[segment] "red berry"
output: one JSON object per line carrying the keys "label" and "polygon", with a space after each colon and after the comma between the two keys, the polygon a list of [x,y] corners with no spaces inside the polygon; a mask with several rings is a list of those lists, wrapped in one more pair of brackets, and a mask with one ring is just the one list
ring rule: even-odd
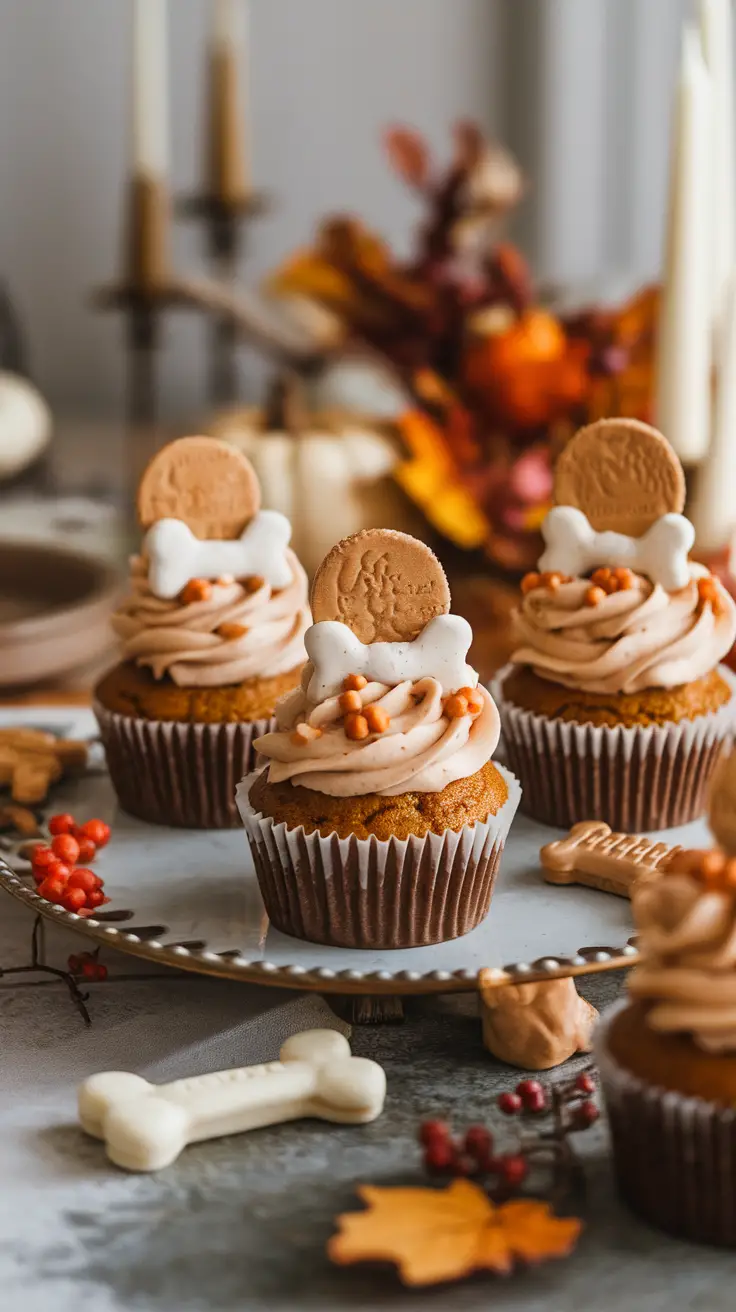
{"label": "red berry", "polygon": [[97,852],[97,848],[92,839],[82,835],[76,839],[79,849],[78,861],[85,863],[94,860]]}
{"label": "red berry", "polygon": [[456,1152],[449,1140],[437,1139],[426,1144],[424,1155],[424,1162],[427,1169],[437,1171],[447,1171],[454,1165],[456,1158]]}
{"label": "red berry", "polygon": [[419,1142],[424,1146],[428,1146],[433,1143],[440,1142],[444,1143],[449,1141],[449,1127],[445,1122],[438,1120],[429,1120],[422,1123],[419,1130]]}
{"label": "red berry", "polygon": [[493,1138],[490,1132],[483,1125],[473,1125],[468,1128],[464,1136],[463,1145],[464,1151],[477,1162],[488,1157],[491,1152],[493,1144]]}
{"label": "red berry", "polygon": [[83,889],[67,887],[64,891],[62,896],[61,903],[67,911],[75,913],[79,911],[86,903],[86,894]]}
{"label": "red berry", "polygon": [[498,1172],[504,1184],[511,1188],[518,1188],[524,1181],[528,1173],[528,1165],[525,1158],[519,1154],[508,1154],[498,1159]]}
{"label": "red berry", "polygon": [[81,961],[81,973],[83,977],[91,980],[97,978],[98,962],[90,956],[89,959]]}
{"label": "red berry", "polygon": [[547,1107],[547,1099],[544,1090],[540,1088],[539,1090],[527,1094],[523,1099],[524,1110],[533,1113],[540,1113],[545,1111]]}
{"label": "red berry", "polygon": [[66,887],[64,882],[49,876],[39,885],[38,890],[39,895],[50,902],[60,904],[66,892]]}
{"label": "red berry", "polygon": [[46,867],[46,872],[48,876],[66,882],[71,874],[71,868],[66,864],[57,858],[53,863]]}
{"label": "red berry", "polygon": [[58,855],[54,852],[50,846],[39,844],[34,849],[32,855],[32,864],[40,868],[50,866],[58,859]]}
{"label": "red berry", "polygon": [[109,840],[111,831],[109,826],[100,819],[90,819],[84,823],[81,827],[83,834],[89,838],[95,845],[98,848],[104,847]]}
{"label": "red berry", "polygon": [[539,1081],[534,1079],[524,1079],[516,1087],[516,1093],[523,1099],[537,1094],[543,1091],[543,1087]]}
{"label": "red berry", "polygon": [[96,979],[101,982],[108,978],[108,969],[103,963],[97,963],[96,970]]}
{"label": "red berry", "polygon": [[52,816],[48,823],[49,832],[53,835],[58,835],[71,833],[75,825],[74,817],[68,813],[63,813]]}
{"label": "red berry", "polygon": [[56,835],[52,841],[52,850],[56,857],[68,864],[73,866],[77,863],[79,856],[79,844],[75,838],[69,833]]}
{"label": "red berry", "polygon": [[497,1104],[501,1112],[507,1115],[514,1115],[520,1113],[522,1106],[522,1101],[517,1093],[507,1092],[500,1094],[497,1100]]}
{"label": "red berry", "polygon": [[93,871],[81,867],[76,869],[70,874],[68,882],[68,887],[82,889],[87,895],[100,889],[101,882],[99,878]]}
{"label": "red berry", "polygon": [[579,1075],[575,1081],[575,1089],[585,1094],[592,1095],[596,1090],[596,1083],[591,1074],[584,1072]]}
{"label": "red berry", "polygon": [[576,1128],[584,1129],[589,1127],[598,1120],[600,1114],[597,1105],[589,1100],[584,1102],[575,1110],[574,1117],[574,1124]]}
{"label": "red berry", "polygon": [[476,1158],[469,1154],[460,1153],[456,1155],[453,1165],[453,1171],[456,1175],[465,1177],[474,1175],[479,1173],[479,1166]]}
{"label": "red berry", "polygon": [[99,888],[88,892],[86,899],[86,906],[90,909],[95,909],[109,900]]}

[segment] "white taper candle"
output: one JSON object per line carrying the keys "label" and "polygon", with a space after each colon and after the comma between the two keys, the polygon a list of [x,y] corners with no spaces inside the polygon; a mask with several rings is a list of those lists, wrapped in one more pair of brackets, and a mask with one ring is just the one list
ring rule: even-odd
{"label": "white taper candle", "polygon": [[708,455],[699,472],[696,493],[690,513],[696,532],[696,548],[706,552],[719,551],[728,545],[736,528],[736,265],[728,278],[722,318],[722,329],[719,335],[718,375],[711,446]]}
{"label": "white taper candle", "polygon": [[711,144],[712,110],[711,83],[697,31],[688,26],[683,34],[682,57],[676,93],[673,125],[667,243],[658,336],[656,392],[656,421],[685,465],[703,458],[708,448],[710,421],[711,307],[710,221],[712,200],[711,179]]}
{"label": "white taper candle", "polygon": [[712,308],[714,325],[717,329],[721,324],[729,282],[736,259],[736,207],[734,97],[734,38],[731,0],[699,0],[699,14],[704,58],[711,77],[712,97],[712,184],[710,247]]}
{"label": "white taper candle", "polygon": [[161,178],[166,175],[168,167],[167,52],[167,0],[133,0],[132,99],[132,167],[134,175]]}

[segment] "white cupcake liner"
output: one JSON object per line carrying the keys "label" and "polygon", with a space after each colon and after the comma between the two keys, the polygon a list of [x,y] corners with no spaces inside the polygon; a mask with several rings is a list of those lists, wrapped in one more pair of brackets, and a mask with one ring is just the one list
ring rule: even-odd
{"label": "white cupcake liner", "polygon": [[310,941],[357,948],[394,948],[427,945],[459,937],[474,928],[488,912],[503,847],[522,793],[518,782],[511,772],[498,766],[508,786],[508,798],[496,815],[457,831],[385,840],[306,833],[302,826],[291,829],[256,811],[248,799],[256,774],[242,780],[235,798],[247,833],[266,910],[273,925],[282,932]]}
{"label": "white cupcake liner", "polygon": [[668,1233],[691,1241],[736,1248],[736,1111],[725,1106],[650,1085],[621,1067],[608,1050],[607,1042],[611,1021],[628,1004],[624,1001],[607,1010],[595,1033],[595,1052],[611,1132],[616,1180],[622,1197],[644,1220]]}
{"label": "white cupcake liner", "polygon": [[253,770],[258,763],[253,740],[277,727],[273,717],[249,722],[192,724],[170,721],[157,721],[111,712],[96,702],[93,707],[99,726],[112,782],[122,808],[130,814],[151,823],[186,828],[220,829],[237,827],[239,819],[235,801],[236,788],[243,775]]}
{"label": "white cupcake liner", "polygon": [[543,823],[566,828],[585,819],[603,820],[616,830],[639,832],[669,828],[689,822],[705,812],[709,782],[722,751],[731,744],[736,726],[736,677],[722,665],[718,670],[733,692],[730,701],[716,711],[673,724],[632,727],[611,727],[563,721],[521,708],[504,698],[503,683],[514,667],[507,664],[496,676],[489,687],[501,715],[504,757],[522,782],[524,812]]}

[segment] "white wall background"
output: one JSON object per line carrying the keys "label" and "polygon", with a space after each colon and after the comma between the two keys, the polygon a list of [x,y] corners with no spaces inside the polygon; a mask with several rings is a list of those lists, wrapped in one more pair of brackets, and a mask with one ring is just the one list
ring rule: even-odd
{"label": "white wall background", "polygon": [[[256,182],[276,198],[276,211],[254,228],[245,274],[253,281],[308,235],[319,215],[332,208],[353,209],[398,243],[405,243],[416,210],[389,173],[379,150],[379,128],[389,120],[412,122],[441,150],[453,118],[471,115],[515,147],[535,186],[519,217],[518,234],[544,277],[594,280],[615,270],[651,277],[660,264],[670,101],[681,25],[689,0],[251,0],[251,98]],[[27,329],[34,374],[57,408],[76,413],[108,413],[120,403],[123,368],[121,322],[90,310],[89,290],[110,277],[118,262],[126,156],[130,0],[0,0],[0,277],[7,279]],[[203,43],[208,0],[170,0],[172,183],[176,193],[191,191],[198,178]],[[179,317],[168,324],[162,367],[164,406],[171,417],[195,412],[204,399],[203,328]],[[175,235],[176,262],[189,272],[201,262],[201,237],[194,226],[179,223]],[[256,386],[259,369],[243,355],[243,390]]]}

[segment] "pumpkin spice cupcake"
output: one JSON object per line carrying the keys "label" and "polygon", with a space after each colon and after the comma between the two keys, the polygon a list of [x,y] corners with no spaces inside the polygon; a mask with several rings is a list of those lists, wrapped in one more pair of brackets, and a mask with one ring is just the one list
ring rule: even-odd
{"label": "pumpkin spice cupcake", "polygon": [[543,823],[567,827],[584,819],[600,819],[620,830],[638,831],[665,828],[687,822],[703,813],[708,782],[736,721],[733,675],[720,664],[736,638],[736,606],[718,580],[688,558],[695,532],[682,514],[685,481],[677,457],[660,433],[634,420],[603,420],[580,431],[567,446],[555,470],[555,505],[541,529],[547,545],[538,571],[522,580],[522,603],[516,615],[519,644],[492,687],[501,715],[508,759],[524,786],[524,810]]}
{"label": "pumpkin spice cupcake", "polygon": [[[628,979],[629,1001],[616,1005],[604,1017],[597,1035],[597,1053],[611,1129],[617,1178],[624,1199],[649,1222],[673,1234],[696,1241],[736,1247],[736,847],[725,851],[674,851],[662,873],[644,875],[634,887],[633,906],[642,960]],[[718,809],[729,839],[736,837],[736,756],[717,770]],[[717,831],[720,824],[712,810],[711,818]]]}
{"label": "pumpkin spice cupcake", "polygon": [[440,563],[423,543],[396,531],[368,530],[342,541],[327,556],[315,578],[311,596],[315,623],[304,638],[310,658],[299,689],[277,707],[278,729],[257,739],[256,748],[269,764],[239,786],[238,799],[268,916],[276,929],[309,940],[359,948],[396,948],[439,942],[467,933],[487,915],[504,843],[519,800],[519,785],[511,773],[491,761],[501,728],[496,707],[465,660],[473,635],[465,619],[449,614],[450,592]]}
{"label": "pumpkin spice cupcake", "polygon": [[254,765],[253,740],[272,727],[275,704],[282,695],[298,685],[306,654],[303,637],[310,621],[306,575],[288,545],[291,528],[282,514],[260,510],[260,489],[252,467],[241,453],[214,438],[194,437],[176,440],[159,452],[143,475],[138,498],[139,520],[146,531],[141,554],[131,560],[131,590],[112,620],[122,644],[123,660],[104,676],[95,692],[95,707],[113,784],[124,809],[148,822],[189,827],[220,828],[238,824],[234,798],[237,781]]}

